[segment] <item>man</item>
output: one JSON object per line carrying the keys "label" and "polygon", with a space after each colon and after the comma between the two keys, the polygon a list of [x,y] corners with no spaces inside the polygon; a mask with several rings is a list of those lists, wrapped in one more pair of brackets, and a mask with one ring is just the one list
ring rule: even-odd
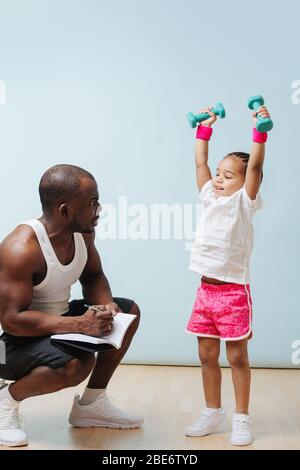
{"label": "man", "polygon": [[[113,298],[108,281],[103,272],[99,255],[94,244],[95,230],[101,209],[96,181],[90,173],[76,166],[61,164],[47,170],[40,180],[39,190],[43,213],[40,218],[28,221],[20,225],[4,239],[0,246],[0,322],[4,331],[1,338],[6,347],[6,365],[0,364],[0,378],[15,381],[0,391],[0,444],[10,446],[27,445],[27,438],[20,426],[18,407],[21,401],[26,398],[54,392],[67,387],[78,385],[91,374],[88,384],[81,398],[75,396],[69,419],[70,424],[81,427],[93,426],[128,429],[140,427],[143,422],[142,417],[130,415],[121,411],[108,400],[105,392],[110,378],[126,352],[137,329],[140,315],[139,307],[129,299]],[[50,335],[60,333],[80,333],[97,336],[110,334],[114,314],[118,311],[125,311],[137,316],[128,329],[120,350],[109,350],[99,353],[96,362],[94,354],[67,346],[56,346],[51,343]],[[69,302],[71,285],[80,279],[84,299]],[[86,308],[85,304],[99,307],[102,311]]]}

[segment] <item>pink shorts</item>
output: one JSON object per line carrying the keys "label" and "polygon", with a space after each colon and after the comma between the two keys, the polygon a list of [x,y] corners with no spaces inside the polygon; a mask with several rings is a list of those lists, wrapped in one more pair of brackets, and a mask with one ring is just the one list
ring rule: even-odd
{"label": "pink shorts", "polygon": [[249,284],[245,285],[232,283],[228,284],[210,284],[202,281],[201,285],[197,290],[197,294],[192,313],[187,326],[186,332],[202,337],[218,338],[226,341],[235,340],[240,340],[252,336],[251,332],[252,318],[252,303]]}

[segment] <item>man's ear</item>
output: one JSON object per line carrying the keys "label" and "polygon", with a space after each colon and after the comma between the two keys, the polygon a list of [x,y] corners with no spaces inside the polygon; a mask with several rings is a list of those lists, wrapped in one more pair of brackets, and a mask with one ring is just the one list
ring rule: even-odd
{"label": "man's ear", "polygon": [[59,213],[60,213],[62,217],[68,217],[70,215],[70,211],[68,205],[65,203],[64,203],[59,206]]}

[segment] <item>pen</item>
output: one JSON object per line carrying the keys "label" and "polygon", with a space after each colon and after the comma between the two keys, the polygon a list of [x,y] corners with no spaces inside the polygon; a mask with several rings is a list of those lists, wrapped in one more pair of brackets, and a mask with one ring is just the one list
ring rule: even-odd
{"label": "pen", "polygon": [[[104,305],[102,308],[98,307],[92,305],[84,304],[85,307],[92,310],[99,312],[102,312],[103,310]],[[113,313],[112,311],[112,315],[114,316],[118,313],[114,311]]]}
{"label": "pen", "polygon": [[85,304],[83,305],[89,309],[96,311],[100,311],[99,312],[103,311],[103,308],[98,307],[91,305]]}

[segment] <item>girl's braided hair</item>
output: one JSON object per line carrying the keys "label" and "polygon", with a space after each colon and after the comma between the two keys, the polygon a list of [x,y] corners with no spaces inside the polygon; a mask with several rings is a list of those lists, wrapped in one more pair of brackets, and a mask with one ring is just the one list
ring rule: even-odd
{"label": "girl's braided hair", "polygon": [[[239,152],[232,152],[226,155],[224,158],[231,157],[235,157],[239,158],[242,162],[244,167],[244,172],[246,175],[246,172],[248,164],[250,158],[250,154],[248,153],[237,151]],[[263,178],[263,173],[262,171],[261,182]]]}

